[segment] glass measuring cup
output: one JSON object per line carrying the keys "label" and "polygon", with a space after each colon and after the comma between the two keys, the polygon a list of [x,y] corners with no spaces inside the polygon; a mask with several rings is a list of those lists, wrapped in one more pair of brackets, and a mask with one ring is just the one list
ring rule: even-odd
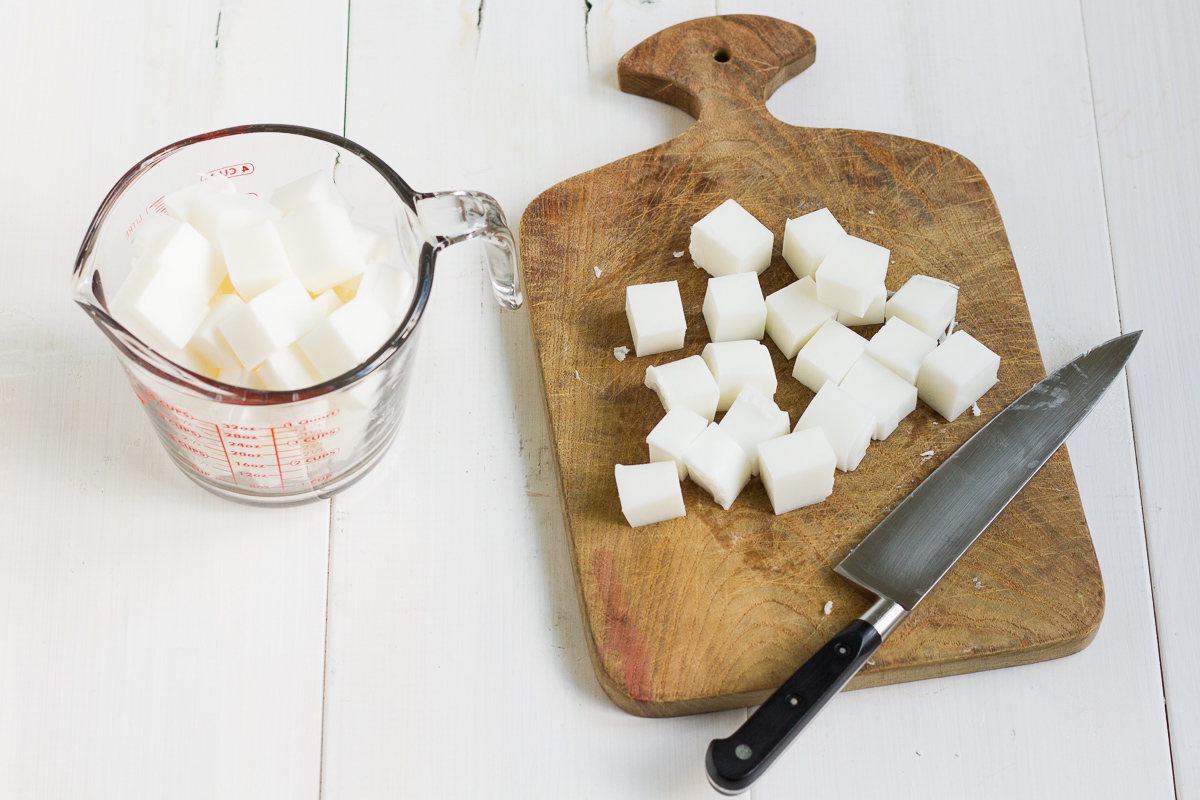
{"label": "glass measuring cup", "polygon": [[[522,302],[517,251],[499,205],[488,195],[465,191],[417,193],[389,167],[366,149],[336,134],[291,125],[253,125],[220,130],[183,140],[155,152],[128,171],[104,199],[83,240],[72,275],[72,296],[108,337],[154,429],[173,461],[190,479],[221,497],[253,504],[292,505],[330,496],[357,481],[377,463],[395,436],[403,411],[421,320],[429,298],[438,253],[452,244],[477,239],[497,301],[505,308],[517,309]],[[299,391],[254,390],[220,383],[175,364],[115,319],[107,303],[133,268],[135,231],[151,216],[163,212],[163,195],[218,174],[233,180],[239,193],[268,197],[273,189],[316,171],[328,173],[354,209],[353,219],[394,233],[393,266],[411,271],[416,291],[406,314],[386,343],[360,366],[335,378]]]}

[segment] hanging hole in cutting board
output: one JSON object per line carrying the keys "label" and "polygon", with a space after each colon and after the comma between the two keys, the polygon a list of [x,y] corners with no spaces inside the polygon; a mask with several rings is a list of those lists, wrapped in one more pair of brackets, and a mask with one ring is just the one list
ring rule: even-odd
{"label": "hanging hole in cutting board", "polygon": [[730,51],[725,48],[719,48],[714,54],[714,60],[720,63],[724,63],[729,61],[731,57]]}

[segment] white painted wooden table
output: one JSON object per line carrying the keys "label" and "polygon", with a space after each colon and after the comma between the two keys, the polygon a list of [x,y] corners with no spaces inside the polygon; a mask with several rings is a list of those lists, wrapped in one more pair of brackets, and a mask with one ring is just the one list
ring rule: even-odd
{"label": "white painted wooden table", "polygon": [[1191,671],[1200,658],[1199,539],[1199,337],[1190,317],[1200,297],[1200,154],[1200,6],[1191,1],[1035,0],[858,4],[777,0],[403,0],[218,0],[70,3],[5,3],[0,35],[5,189],[0,195],[0,497],[0,798],[706,798],[701,756],[709,739],[732,731],[745,711],[655,721],[625,716],[604,697],[590,671],[574,592],[526,316],[496,309],[475,265],[447,260],[439,270],[410,407],[397,444],[371,478],[333,501],[286,511],[246,509],[205,494],[174,469],[154,438],[104,338],[68,300],[67,277],[85,227],[108,187],[143,154],[192,133],[250,121],[295,122],[343,133],[384,157],[418,189],[476,188],[496,195],[514,222],[536,193],[564,178],[658,143],[688,127],[685,114],[616,89],[615,60],[641,38],[683,19],[733,11],[772,14],[809,27],[820,44],[816,65],[780,90],[768,107],[791,124],[864,128],[925,139],[957,149],[981,166],[1000,204],[1048,368],[1123,330],[1147,330],[1127,376],[1068,443],[1107,588],[1107,616],[1093,645],[1075,657],[1032,666],[845,694],[753,790],[753,797],[1200,798],[1200,693]]}

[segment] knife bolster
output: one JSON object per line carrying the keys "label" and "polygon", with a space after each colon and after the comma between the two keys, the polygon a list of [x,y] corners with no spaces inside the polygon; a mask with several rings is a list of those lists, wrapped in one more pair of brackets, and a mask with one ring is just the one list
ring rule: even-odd
{"label": "knife bolster", "polygon": [[885,639],[908,615],[909,611],[899,604],[886,598],[879,598],[868,610],[861,615],[859,619],[863,620],[874,627],[881,639]]}

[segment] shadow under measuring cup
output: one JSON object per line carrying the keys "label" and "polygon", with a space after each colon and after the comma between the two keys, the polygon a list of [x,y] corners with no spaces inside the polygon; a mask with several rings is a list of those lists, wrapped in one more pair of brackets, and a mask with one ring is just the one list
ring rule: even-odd
{"label": "shadow under measuring cup", "polygon": [[[72,275],[72,295],[108,337],[158,437],[177,466],[201,487],[228,499],[258,505],[293,505],[325,498],[352,485],[379,461],[396,435],[403,412],[423,315],[430,295],[438,254],[448,246],[474,240],[480,247],[496,299],[503,308],[517,309],[522,301],[517,248],[499,205],[488,195],[464,191],[419,193],[371,152],[336,134],[291,125],[254,125],[220,130],[183,140],[153,153],[126,173],[102,202],[83,240]],[[108,303],[134,267],[134,232],[148,219],[165,212],[163,197],[213,175],[231,179],[239,192],[267,197],[274,188],[315,172],[327,173],[354,210],[354,220],[394,234],[392,265],[410,272],[416,284],[413,299],[397,328],[374,354],[343,375],[296,391],[266,391],[224,384],[176,364],[116,319]]]}

